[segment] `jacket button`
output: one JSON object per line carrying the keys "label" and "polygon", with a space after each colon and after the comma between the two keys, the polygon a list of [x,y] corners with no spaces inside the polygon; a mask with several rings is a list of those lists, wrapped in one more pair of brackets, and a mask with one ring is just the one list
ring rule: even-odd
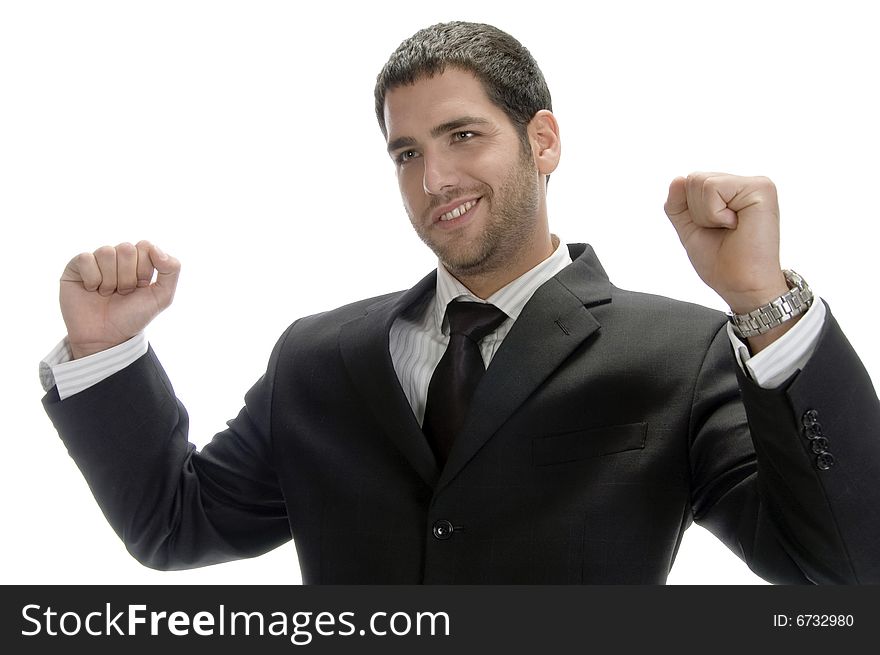
{"label": "jacket button", "polygon": [[447,520],[437,520],[433,526],[433,534],[436,539],[441,540],[445,540],[451,537],[454,530],[452,523]]}
{"label": "jacket button", "polygon": [[834,458],[831,453],[827,452],[817,454],[816,463],[817,468],[824,471],[829,469],[833,466],[835,462]]}

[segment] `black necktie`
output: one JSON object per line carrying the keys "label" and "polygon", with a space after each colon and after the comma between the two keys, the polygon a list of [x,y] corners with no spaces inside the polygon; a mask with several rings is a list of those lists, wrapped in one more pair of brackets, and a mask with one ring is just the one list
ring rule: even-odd
{"label": "black necktie", "polygon": [[507,318],[505,313],[493,305],[473,302],[450,302],[446,311],[450,332],[450,341],[444,354],[433,373],[428,390],[423,429],[440,466],[444,465],[453,442],[464,423],[474,391],[485,370],[479,347],[480,340],[493,331]]}

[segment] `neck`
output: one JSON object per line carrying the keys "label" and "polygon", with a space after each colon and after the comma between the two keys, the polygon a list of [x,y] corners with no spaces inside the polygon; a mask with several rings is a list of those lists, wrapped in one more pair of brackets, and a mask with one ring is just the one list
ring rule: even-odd
{"label": "neck", "polygon": [[559,239],[547,231],[534,243],[517,255],[508,259],[509,265],[469,275],[450,271],[469,291],[479,298],[485,300],[502,288],[550,257],[558,246]]}

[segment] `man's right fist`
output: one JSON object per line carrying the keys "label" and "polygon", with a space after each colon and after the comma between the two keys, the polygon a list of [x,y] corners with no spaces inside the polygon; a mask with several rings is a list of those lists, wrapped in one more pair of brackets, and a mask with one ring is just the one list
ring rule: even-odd
{"label": "man's right fist", "polygon": [[[97,353],[122,343],[135,335],[172,302],[180,271],[180,262],[147,241],[141,241],[134,245],[125,242],[115,247],[104,246],[91,253],[82,253],[71,260],[63,272],[60,282],[60,305],[74,359]],[[152,281],[154,270],[157,278]]]}

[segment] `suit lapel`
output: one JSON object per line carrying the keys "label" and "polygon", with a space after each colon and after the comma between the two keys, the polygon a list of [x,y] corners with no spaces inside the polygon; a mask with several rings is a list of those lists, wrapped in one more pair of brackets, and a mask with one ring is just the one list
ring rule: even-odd
{"label": "suit lapel", "polygon": [[583,244],[570,246],[573,263],[539,288],[528,302],[493,359],[475,393],[471,411],[459,436],[456,440],[440,477],[437,491],[450,482],[485,443],[550,374],[582,343],[601,326],[588,308],[611,300],[611,285],[591,247]]}
{"label": "suit lapel", "polygon": [[439,470],[434,456],[414,415],[394,369],[389,350],[389,333],[394,319],[409,306],[435,290],[436,282],[436,270],[402,295],[379,301],[368,309],[365,315],[343,325],[339,337],[340,352],[354,384],[389,437],[428,485],[434,487],[439,477]]}

